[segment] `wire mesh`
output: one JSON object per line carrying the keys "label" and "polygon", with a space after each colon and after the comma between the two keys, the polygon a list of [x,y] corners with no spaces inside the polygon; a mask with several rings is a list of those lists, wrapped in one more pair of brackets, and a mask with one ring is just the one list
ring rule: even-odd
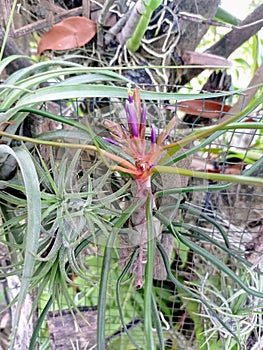
{"label": "wire mesh", "polygon": [[[214,192],[207,190],[189,193],[185,197],[182,212],[184,223],[201,228],[219,243],[225,241],[215,226],[207,221],[206,217],[211,218],[224,228],[230,243],[230,248],[254,264],[262,254],[263,247],[261,237],[263,225],[262,191],[258,187],[247,185],[235,185],[230,188]],[[171,260],[171,269],[177,280],[183,283],[209,301],[218,314],[234,332],[243,332],[247,341],[253,345],[260,336],[262,323],[261,317],[257,313],[260,303],[258,299],[248,296],[241,302],[236,295],[238,286],[210,262],[177,241]],[[199,303],[192,303],[191,298],[178,288],[168,279],[162,281],[154,280],[154,294],[156,295],[158,311],[162,325],[167,349],[196,349],[195,340],[202,332],[207,337],[221,337],[223,348],[230,332],[223,329],[207,308]],[[204,149],[196,153],[191,161],[191,169],[212,172],[240,174],[251,166],[247,160],[251,151],[261,151],[258,140],[262,137],[260,131],[242,129],[230,131],[210,144]],[[68,286],[76,307],[87,311],[86,318],[89,319],[89,311],[96,314],[104,248],[103,240],[81,252],[77,259],[81,270],[79,276],[74,273],[69,277],[74,284]],[[90,126],[97,135],[108,136],[102,122],[105,118],[126,124],[124,102],[120,99],[88,99],[83,100],[61,101],[59,105],[59,114],[73,119]],[[110,273],[108,280],[105,325],[106,346],[110,349],[124,349],[137,348],[131,342],[124,329],[121,321],[116,292],[116,283],[122,271],[119,260],[120,247],[116,244],[112,258]],[[168,108],[170,101],[155,103],[147,102],[147,115],[148,121],[146,137],[150,137],[150,127],[154,124],[159,133],[174,115],[178,115],[176,128],[171,135],[171,140],[178,140],[204,124],[206,120],[202,116],[207,110],[202,107],[199,114],[185,119],[186,113],[181,111],[175,102],[172,109]],[[130,335],[140,349],[146,348],[143,324],[143,313],[144,303],[142,291],[134,289],[134,276],[128,275],[120,286],[120,301],[124,322]],[[48,317],[48,328],[42,329],[39,336],[39,343],[46,337],[51,337],[52,348],[60,349],[89,349],[96,348],[96,342],[88,332],[88,338],[75,326],[75,333],[62,333],[63,340],[59,348],[59,339],[54,337],[54,325],[51,312]],[[245,275],[237,260],[207,241],[200,239],[199,244],[223,261],[238,274],[244,274],[243,278],[251,284],[253,288],[261,289],[261,281],[254,276],[255,268]],[[239,317],[237,323],[234,315],[230,313],[230,304],[238,300],[245,307],[255,310],[244,314],[244,325]],[[78,172],[84,172],[98,160],[95,155],[88,157],[82,155]],[[207,186],[215,183],[207,180],[190,178],[189,186]],[[57,298],[59,302],[53,305],[53,310],[67,309],[67,300]],[[210,125],[219,122],[226,113],[222,109],[217,117],[208,121]],[[262,121],[262,114],[260,110],[256,115],[249,117],[255,121]],[[253,175],[262,177],[263,169],[261,165]],[[41,312],[49,295],[38,305]],[[79,139],[72,142],[89,142],[80,134]],[[154,339],[158,345],[157,331],[153,327]],[[56,162],[59,162],[63,155],[58,152]],[[71,321],[63,321],[67,325],[75,321],[73,316]],[[50,111],[51,106],[47,104],[42,107]],[[90,331],[91,324],[87,324],[85,329]],[[61,129],[62,125],[57,124],[57,129]],[[67,143],[72,139],[63,138]],[[225,97],[222,102],[223,107],[226,102]],[[244,157],[240,161],[240,152]],[[94,326],[91,332],[96,333]]]}

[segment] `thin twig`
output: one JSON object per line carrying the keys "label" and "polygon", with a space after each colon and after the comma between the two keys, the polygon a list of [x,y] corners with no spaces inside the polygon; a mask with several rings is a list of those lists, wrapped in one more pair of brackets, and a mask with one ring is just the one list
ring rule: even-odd
{"label": "thin twig", "polygon": [[[9,18],[10,20],[11,10],[11,3],[10,1],[2,0],[1,1],[2,4],[3,18],[6,28],[8,26]],[[12,20],[9,31],[9,36],[13,37],[14,35],[14,24]],[[16,4],[15,5],[16,7]]]}
{"label": "thin twig", "polygon": [[82,11],[83,17],[87,17],[86,18],[90,19],[90,11],[91,13],[90,9],[91,11],[90,6],[90,0],[83,0],[83,13]]}
{"label": "thin twig", "polygon": [[98,19],[97,28],[97,47],[99,52],[103,52],[104,43],[103,36],[103,29],[105,22],[106,17],[110,9],[114,2],[114,0],[106,0],[102,10]]}
{"label": "thin twig", "polygon": [[138,0],[138,1],[134,6],[128,20],[122,30],[119,34],[117,38],[120,44],[122,45],[126,44],[127,40],[132,37],[132,36],[139,21],[141,17],[145,10],[145,8],[144,4],[142,0]]}
{"label": "thin twig", "polygon": [[232,24],[226,23],[220,21],[208,19],[196,14],[184,12],[179,12],[178,15],[181,19],[190,21],[203,24],[208,24],[212,26],[223,27],[233,29],[244,29],[258,24],[263,23],[263,19],[260,19],[256,21],[246,24],[237,26]]}
{"label": "thin twig", "polygon": [[17,0],[14,0],[14,2],[11,10],[8,17],[8,21],[6,27],[5,33],[2,45],[0,53],[0,61],[1,61],[3,56],[7,40],[10,30],[12,26],[13,18],[15,9],[17,4]]}
{"label": "thin twig", "polygon": [[[14,38],[17,38],[33,32],[36,31],[46,28],[50,27],[50,23],[49,19],[43,19],[45,20],[40,20],[34,23],[27,25],[24,26],[14,31]],[[75,9],[66,11],[66,12],[63,11],[53,17],[53,23],[55,24],[68,17],[81,15],[83,11],[83,7],[82,6]]]}
{"label": "thin twig", "polygon": [[130,17],[131,13],[131,10],[129,10],[126,14],[121,17],[109,30],[105,36],[104,41],[105,39],[105,44],[106,46],[109,45],[110,41],[122,30],[125,25],[127,21],[127,18]]}

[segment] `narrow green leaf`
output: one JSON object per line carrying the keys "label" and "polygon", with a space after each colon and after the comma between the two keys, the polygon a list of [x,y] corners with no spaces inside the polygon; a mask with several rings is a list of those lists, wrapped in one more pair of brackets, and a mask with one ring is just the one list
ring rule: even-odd
{"label": "narrow green leaf", "polygon": [[244,123],[232,123],[228,125],[221,127],[220,129],[224,130],[235,129],[257,129],[262,130],[263,128],[263,122],[246,122]]}
{"label": "narrow green leaf", "polygon": [[116,285],[116,295],[117,303],[119,311],[121,322],[124,330],[131,342],[136,348],[136,349],[140,349],[140,348],[130,334],[130,333],[127,328],[124,318],[121,301],[121,295],[120,290],[121,284],[125,276],[126,276],[137,257],[139,252],[138,248],[135,248],[129,260],[118,279]]}
{"label": "narrow green leaf", "polygon": [[215,15],[215,17],[216,19],[236,26],[242,21],[239,19],[231,13],[227,11],[223,8],[220,6],[219,6]]}
{"label": "narrow green leaf", "polygon": [[186,238],[176,230],[175,226],[169,222],[170,221],[161,214],[157,212],[155,213],[156,217],[168,228],[169,232],[179,239],[180,241],[186,245],[191,249],[202,256],[207,260],[224,272],[234,281],[245,291],[249,294],[255,295],[254,296],[262,299],[263,297],[263,293],[257,291],[249,287],[227,266],[216,257],[204,249],[205,248],[200,247],[195,243]]}
{"label": "narrow green leaf", "polygon": [[154,261],[156,240],[155,237],[155,230],[153,221],[152,208],[152,199],[149,195],[146,201],[146,217],[147,239],[147,261],[145,271],[144,299],[144,317],[145,333],[147,349],[155,350],[155,346],[154,341],[152,329],[152,301],[153,281],[153,277]]}
{"label": "narrow green leaf", "polygon": [[197,208],[191,206],[191,204],[182,204],[184,203],[180,204],[179,208],[197,216],[202,218],[206,221],[212,224],[221,234],[227,248],[230,248],[230,243],[227,235],[219,223],[218,220],[213,219],[211,216],[207,215],[199,209],[195,209]]}
{"label": "narrow green leaf", "polygon": [[[257,107],[263,103],[263,94],[256,99],[251,101],[241,112],[234,116],[233,116],[219,124],[208,128],[203,128],[196,131],[187,136],[175,143],[162,147],[167,150],[167,154],[159,162],[159,164],[171,165],[202,149],[216,139],[225,133],[224,127],[234,122],[238,122],[254,111]],[[203,140],[197,146],[191,147],[191,149],[170,160],[173,155],[180,149],[186,145],[191,144],[194,140]]]}
{"label": "narrow green leaf", "polygon": [[152,294],[152,309],[153,317],[156,329],[157,335],[159,340],[159,344],[160,350],[165,350],[165,346],[163,333],[162,324],[160,320],[159,314],[155,298],[153,292]]}
{"label": "narrow green leaf", "polygon": [[[72,62],[61,60],[57,60],[56,59],[49,61],[35,62],[31,66],[23,68],[18,70],[8,77],[5,81],[8,84],[13,84],[20,83],[29,77],[33,78],[34,75],[44,74],[44,73],[48,74],[52,69],[60,67],[61,71],[69,67],[73,68],[76,70],[79,68],[84,68],[80,64]],[[27,56],[21,56],[17,55],[19,56],[11,56],[9,57],[25,58],[29,60],[33,61],[31,57]]]}
{"label": "narrow green leaf", "polygon": [[257,177],[240,175],[220,174],[216,174],[212,173],[195,171],[186,169],[167,166],[156,165],[152,169],[154,173],[159,173],[178,174],[184,176],[206,179],[210,180],[230,182],[233,183],[248,184],[256,186],[263,186],[263,178]]}
{"label": "narrow green leaf", "polygon": [[2,60],[4,52],[6,48],[6,45],[11,27],[13,20],[17,4],[17,0],[14,0],[11,7],[11,4],[10,5],[11,8],[8,14],[8,18],[4,19],[7,20],[5,31],[5,34],[3,39],[1,43],[0,56],[0,61]]}
{"label": "narrow green leaf", "polygon": [[107,287],[110,266],[111,260],[111,256],[115,239],[118,232],[123,226],[124,224],[132,214],[136,210],[143,204],[139,201],[135,205],[131,207],[125,212],[121,216],[114,224],[114,227],[111,232],[109,232],[104,252],[103,263],[101,270],[100,285],[99,289],[98,304],[97,332],[97,350],[105,350],[105,319]]}
{"label": "narrow green leaf", "polygon": [[[13,61],[17,59],[24,58],[26,58],[30,60],[31,59],[27,56],[21,55],[11,55],[13,56],[9,56],[0,61],[0,75],[6,67]],[[11,84],[13,84],[12,81]],[[1,88],[0,91],[2,90]]]}
{"label": "narrow green leaf", "polygon": [[[53,101],[76,98],[85,98],[88,96],[91,98],[95,97],[96,98],[100,97],[109,98],[127,98],[127,87],[109,86],[101,84],[66,84],[64,85],[56,84],[52,86],[41,88],[29,93],[24,93],[20,91],[12,91],[8,90],[8,96],[5,97],[2,103],[2,109],[11,108],[1,115],[0,121],[8,120],[20,110],[26,107],[32,107],[47,101]],[[179,101],[184,100],[189,100],[200,99],[200,94],[191,94],[169,93],[153,92],[141,90],[141,98],[147,100],[152,101],[175,100]],[[224,92],[222,93],[214,93],[202,94],[202,98],[213,98],[221,96],[229,96],[233,94],[232,92]],[[23,84],[23,88],[30,88],[34,84],[30,80],[30,86],[27,84]],[[12,109],[11,106],[17,101],[19,102]],[[47,81],[43,77],[42,82]],[[41,84],[41,81],[37,82]]]}
{"label": "narrow green leaf", "polygon": [[38,336],[44,321],[45,321],[46,316],[53,302],[52,295],[47,302],[38,319],[37,320],[36,325],[35,323],[33,333],[32,335],[29,346],[29,350],[34,350],[36,345],[37,339]]}
{"label": "narrow green leaf", "polygon": [[236,334],[233,333],[226,323],[224,323],[220,316],[218,316],[214,310],[208,302],[183,284],[183,283],[179,282],[174,276],[171,270],[170,265],[169,259],[162,245],[157,240],[157,247],[160,252],[162,256],[163,260],[169,279],[173,282],[175,286],[182,290],[208,308],[212,316],[214,316],[221,325],[235,338],[238,343],[239,344],[240,344],[239,340]]}
{"label": "narrow green leaf", "polygon": [[27,199],[27,209],[28,213],[27,218],[27,230],[25,240],[25,244],[24,263],[20,290],[18,298],[15,316],[13,323],[13,333],[10,346],[12,349],[15,343],[16,334],[20,318],[20,311],[24,303],[31,281],[34,271],[35,263],[38,247],[41,223],[41,205],[40,192],[38,178],[32,159],[27,149],[21,147],[14,150],[5,145],[0,145],[0,153],[7,153],[11,155],[16,159],[22,174],[23,181],[24,181]]}

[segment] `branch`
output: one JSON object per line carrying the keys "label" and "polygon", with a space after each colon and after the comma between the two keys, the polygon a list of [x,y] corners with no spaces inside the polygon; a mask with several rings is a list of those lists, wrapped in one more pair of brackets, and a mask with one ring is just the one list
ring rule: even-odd
{"label": "branch", "polygon": [[139,0],[134,6],[130,15],[125,25],[122,30],[117,36],[118,42],[122,45],[126,44],[127,40],[132,37],[132,36],[141,17],[145,10],[145,6],[143,1]]}
{"label": "branch", "polygon": [[[212,46],[207,52],[215,54],[220,55],[226,58],[252,36],[256,34],[263,26],[262,16],[263,10],[263,3],[239,25],[241,26],[235,28],[224,36],[224,37]],[[248,26],[246,25],[254,23],[254,25]]]}
{"label": "branch", "polygon": [[[24,26],[14,31],[14,37],[17,38],[26,34],[41,30],[42,29],[50,27],[50,23],[49,19],[46,19],[42,20],[38,20],[37,22],[27,25]],[[82,6],[75,9],[64,11],[63,10],[58,14],[53,17],[53,21],[52,25],[57,23],[66,18],[73,16],[77,16],[82,14],[83,12],[83,8]]]}
{"label": "branch", "polygon": [[[252,36],[256,34],[263,26],[262,16],[263,10],[263,4],[257,8],[237,27],[228,33],[220,40],[212,46],[207,50],[205,52],[213,54],[227,58],[239,47]],[[203,69],[190,69],[183,75],[181,80],[181,84],[184,85],[197,75],[201,73]],[[249,27],[248,24],[252,24]]]}
{"label": "branch", "polygon": [[110,9],[114,2],[114,0],[106,0],[103,7],[98,19],[97,24],[97,48],[100,53],[104,52],[103,51],[104,43],[104,39],[103,35],[104,33],[103,29],[105,24],[106,16],[107,16]]}

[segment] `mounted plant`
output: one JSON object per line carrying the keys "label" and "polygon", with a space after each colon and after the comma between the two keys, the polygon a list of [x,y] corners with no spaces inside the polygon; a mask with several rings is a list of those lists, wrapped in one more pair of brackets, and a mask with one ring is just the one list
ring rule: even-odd
{"label": "mounted plant", "polygon": [[[101,270],[98,303],[97,349],[105,349],[105,314],[107,307],[107,288],[109,275],[111,271],[111,257],[118,247],[122,272],[116,282],[116,295],[121,320],[123,320],[122,299],[123,282],[131,273],[134,289],[141,288],[144,302],[142,315],[147,348],[154,349],[157,337],[160,349],[164,349],[164,336],[153,284],[155,271],[159,264],[163,265],[165,274],[159,273],[159,280],[169,278],[182,293],[183,297],[187,295],[194,299],[207,310],[230,335],[239,342],[234,331],[218,314],[203,295],[173,275],[170,265],[170,256],[174,239],[204,259],[223,273],[248,295],[262,299],[262,293],[249,286],[249,281],[244,281],[222,261],[203,248],[199,242],[207,241],[247,268],[248,263],[238,252],[230,249],[227,235],[218,223],[199,211],[198,214],[209,220],[224,240],[223,244],[198,227],[193,227],[181,222],[178,210],[195,211],[190,205],[181,203],[181,195],[186,192],[201,191],[214,191],[228,188],[234,183],[246,183],[257,186],[263,186],[262,178],[250,176],[263,162],[262,156],[241,175],[237,176],[194,171],[177,166],[179,161],[187,159],[232,128],[237,129],[242,127],[240,121],[255,110],[263,101],[262,96],[249,105],[240,113],[217,125],[199,129],[177,141],[173,140],[176,118],[172,118],[160,131],[148,121],[151,117],[147,103],[156,101],[200,99],[200,94],[159,93],[135,89],[134,94],[128,89],[128,98],[125,104],[126,121],[118,115],[114,115],[114,120],[103,118],[103,124],[109,130],[109,135],[96,134],[89,122],[78,121],[40,109],[42,102],[69,100],[73,103],[77,99],[90,97],[114,100],[127,97],[127,88],[113,85],[128,80],[109,70],[97,68],[89,68],[63,61],[44,62],[21,70],[8,78],[1,88],[0,95],[2,100],[0,118],[6,129],[0,132],[4,143],[0,149],[2,157],[8,152],[15,156],[22,150],[30,161],[31,174],[36,180],[35,192],[39,194],[37,213],[31,212],[32,190],[27,186],[19,185],[11,178],[1,184],[7,188],[19,189],[27,197],[21,201],[12,197],[14,207],[8,207],[10,216],[5,216],[6,203],[2,206],[4,223],[2,231],[5,236],[4,242],[12,247],[10,239],[14,237],[17,241],[15,246],[30,264],[23,265],[21,294],[18,298],[18,307],[23,304],[24,295],[35,286],[39,287],[38,301],[46,284],[55,295],[63,291],[70,308],[74,304],[67,293],[68,269],[73,269],[77,274],[85,276],[85,269],[79,267],[76,258],[92,245],[101,242],[100,249],[104,256]],[[87,168],[78,170],[78,155],[60,159],[49,159],[49,166],[38,153],[39,164],[29,154],[34,145],[50,146],[54,149],[82,150],[92,155],[91,159],[95,164]],[[40,119],[56,121],[61,126],[54,130],[32,137],[15,134],[29,113]],[[220,184],[194,188],[187,187],[185,180],[175,186],[173,182],[177,175],[184,179],[188,176],[226,182],[225,186]],[[39,328],[53,301],[53,296],[47,303],[40,317],[31,342],[33,348]],[[28,219],[31,214],[39,219],[35,233],[24,223],[20,228],[19,223]],[[125,245],[117,247],[117,238],[125,235]],[[74,219],[84,216],[84,222],[74,226]],[[52,79],[52,86],[39,88],[39,84],[46,83]],[[119,174],[113,188],[108,186],[115,175]],[[203,94],[202,98],[211,98],[217,94]],[[262,123],[256,123],[252,128],[262,129]],[[121,259],[122,247],[126,253],[126,260]],[[13,146],[13,139],[25,143]],[[0,63],[3,69],[11,58]],[[112,85],[97,84],[97,80],[107,82]],[[152,327],[156,327],[157,336],[153,336]],[[20,205],[21,217],[16,216],[19,211],[16,205]],[[18,312],[14,326],[20,321]],[[2,199],[7,201],[8,196],[2,193]],[[22,173],[25,165],[20,162]],[[218,93],[227,97],[230,93]],[[124,321],[123,328],[129,333]],[[144,99],[145,105],[141,103],[140,98]],[[98,183],[106,185],[99,188]],[[83,233],[84,225],[88,231]],[[64,130],[62,126],[71,127]],[[102,174],[100,169],[103,163]]]}

